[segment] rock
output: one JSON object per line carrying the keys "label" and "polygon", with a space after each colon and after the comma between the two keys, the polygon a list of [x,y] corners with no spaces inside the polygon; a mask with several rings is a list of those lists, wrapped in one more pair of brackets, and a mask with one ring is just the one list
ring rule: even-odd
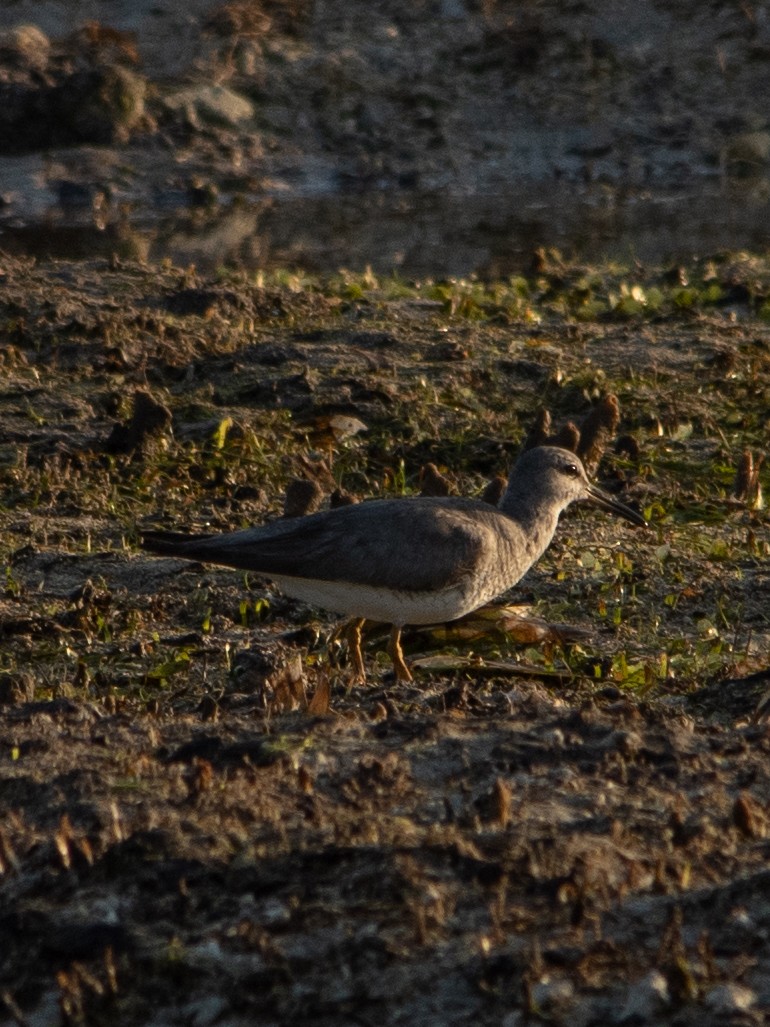
{"label": "rock", "polygon": [[0,705],[10,705],[33,700],[34,695],[34,681],[31,675],[25,671],[3,671],[0,675]]}
{"label": "rock", "polygon": [[0,65],[7,66],[40,72],[44,70],[48,63],[50,52],[50,43],[48,37],[35,25],[19,25],[7,31],[0,32]]}
{"label": "rock", "polygon": [[335,508],[343,506],[352,505],[359,501],[357,497],[339,488],[333,491],[330,496],[330,507]]}
{"label": "rock", "polygon": [[434,463],[427,463],[421,468],[420,475],[421,489],[420,496],[433,496],[444,497],[449,495],[451,491],[451,486],[449,481],[438,469]]}
{"label": "rock", "polygon": [[130,452],[141,449],[147,438],[163,434],[171,426],[172,414],[168,408],[154,399],[150,394],[142,390],[137,390],[134,396],[134,409],[130,420],[126,423],[116,423],[105,443],[106,450],[110,452]]}
{"label": "rock", "polygon": [[525,1022],[525,1014],[517,1009],[506,1014],[503,1018],[501,1027],[521,1027]]}
{"label": "rock", "polygon": [[541,980],[534,984],[531,990],[532,1003],[537,1010],[547,1017],[552,1017],[564,1011],[573,1004],[575,997],[575,989],[571,982],[564,978],[551,978],[545,975]]}
{"label": "rock", "polygon": [[254,106],[250,101],[226,87],[214,85],[201,85],[183,89],[166,96],[163,101],[168,110],[176,114],[182,114],[190,125],[197,128],[203,123],[228,127],[235,127],[254,118]]}
{"label": "rock", "polygon": [[146,84],[141,76],[118,65],[108,65],[76,73],[60,86],[54,99],[55,108],[64,121],[72,142],[107,143],[125,141],[144,115]]}
{"label": "rock", "polygon": [[259,922],[265,926],[273,928],[289,924],[291,920],[291,909],[288,904],[274,897],[269,897],[259,906]]}
{"label": "rock", "polygon": [[324,493],[317,481],[298,477],[290,480],[286,489],[283,517],[288,518],[300,517],[316,512],[320,507],[324,498]]}
{"label": "rock", "polygon": [[73,145],[79,143],[105,144],[125,141],[144,116],[145,80],[137,74],[117,65],[106,65],[68,75],[52,85],[38,83],[0,82],[0,150],[6,154],[17,154],[41,148]]}
{"label": "rock", "polygon": [[770,132],[766,130],[738,133],[729,142],[726,149],[726,155],[728,163],[753,167],[766,164],[770,158]]}
{"label": "rock", "polygon": [[220,1021],[222,1017],[227,1011],[229,1007],[228,1001],[224,997],[212,995],[189,1005],[185,1011],[188,1016],[192,1027],[207,1027]]}
{"label": "rock", "polygon": [[667,980],[660,971],[654,970],[641,980],[630,986],[626,1002],[617,1021],[623,1023],[630,1021],[654,1021],[661,1010],[668,1006],[670,1002],[670,997]]}
{"label": "rock", "polygon": [[633,461],[639,460],[641,451],[639,443],[634,437],[628,434],[623,434],[617,438],[614,447],[615,453],[621,456],[624,456]]}
{"label": "rock", "polygon": [[505,490],[507,483],[507,479],[500,475],[497,475],[488,482],[480,498],[484,502],[494,506],[497,506]]}
{"label": "rock", "polygon": [[732,982],[716,986],[705,995],[705,1003],[707,1007],[717,1014],[726,1016],[750,1010],[756,1004],[756,995],[751,989],[739,984]]}

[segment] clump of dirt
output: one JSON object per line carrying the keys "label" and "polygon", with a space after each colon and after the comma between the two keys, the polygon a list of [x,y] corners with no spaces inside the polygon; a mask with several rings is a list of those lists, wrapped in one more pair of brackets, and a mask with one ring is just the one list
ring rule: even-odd
{"label": "clump of dirt", "polygon": [[139,60],[135,45],[129,35],[91,23],[73,36],[54,45],[37,25],[21,25],[0,34],[0,145],[4,154],[18,154],[52,147],[84,144],[108,144],[124,142],[141,126],[150,127],[145,115],[146,80],[132,68]]}
{"label": "clump of dirt", "polygon": [[[692,263],[683,279],[662,269],[543,266],[529,277],[503,283],[404,281],[373,276],[221,278],[121,262],[1,264],[0,553],[2,561],[0,701],[5,727],[0,746],[0,1022],[127,1023],[526,1023],[761,1023],[770,994],[767,948],[768,769],[768,523],[759,501],[769,402],[768,263],[742,255]],[[419,493],[427,481],[475,496],[508,467],[530,430],[573,422],[585,431],[595,409],[605,410],[592,446],[600,482],[644,510],[653,530],[641,532],[591,512],[566,515],[551,549],[511,596],[538,614],[533,632],[507,632],[513,613],[405,637],[417,681],[395,684],[383,655],[386,635],[373,626],[365,646],[369,686],[348,690],[347,652],[331,633],[334,618],[292,601],[253,576],[150,557],[137,549],[143,528],[223,531],[282,515],[296,479],[314,483],[313,503],[337,490],[360,497]],[[734,481],[748,449],[757,480],[739,499]]]}

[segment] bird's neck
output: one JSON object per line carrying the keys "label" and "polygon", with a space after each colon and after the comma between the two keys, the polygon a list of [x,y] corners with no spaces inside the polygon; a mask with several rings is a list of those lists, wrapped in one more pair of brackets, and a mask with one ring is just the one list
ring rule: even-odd
{"label": "bird's neck", "polygon": [[523,497],[518,490],[513,490],[509,487],[503,495],[499,503],[499,509],[517,524],[521,532],[523,546],[531,563],[535,562],[547,549],[558,526],[559,510],[549,497],[530,494]]}

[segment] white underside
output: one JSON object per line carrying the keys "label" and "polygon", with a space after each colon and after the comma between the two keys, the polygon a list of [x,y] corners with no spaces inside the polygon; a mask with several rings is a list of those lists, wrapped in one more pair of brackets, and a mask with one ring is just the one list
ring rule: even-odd
{"label": "white underside", "polygon": [[329,582],[303,578],[270,576],[272,580],[288,595],[336,613],[399,625],[413,625],[437,623],[454,620],[472,611],[494,596],[475,593],[470,597],[466,588],[456,586],[439,592],[401,592],[378,587],[340,582]]}

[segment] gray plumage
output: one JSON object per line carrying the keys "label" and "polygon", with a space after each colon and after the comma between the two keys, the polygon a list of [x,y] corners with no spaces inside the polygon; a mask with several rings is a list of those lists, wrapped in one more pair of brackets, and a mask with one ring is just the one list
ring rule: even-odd
{"label": "gray plumage", "polygon": [[514,467],[497,508],[480,501],[455,497],[427,497],[375,500],[222,535],[189,536],[166,533],[147,533],[142,545],[155,553],[254,571],[276,581],[286,593],[352,617],[382,620],[394,624],[394,647],[398,648],[398,630],[402,625],[434,623],[463,616],[513,586],[546,550],[556,529],[559,514],[575,500],[585,500],[643,526],[642,517],[590,483],[576,454],[553,447],[538,447],[524,452]]}

